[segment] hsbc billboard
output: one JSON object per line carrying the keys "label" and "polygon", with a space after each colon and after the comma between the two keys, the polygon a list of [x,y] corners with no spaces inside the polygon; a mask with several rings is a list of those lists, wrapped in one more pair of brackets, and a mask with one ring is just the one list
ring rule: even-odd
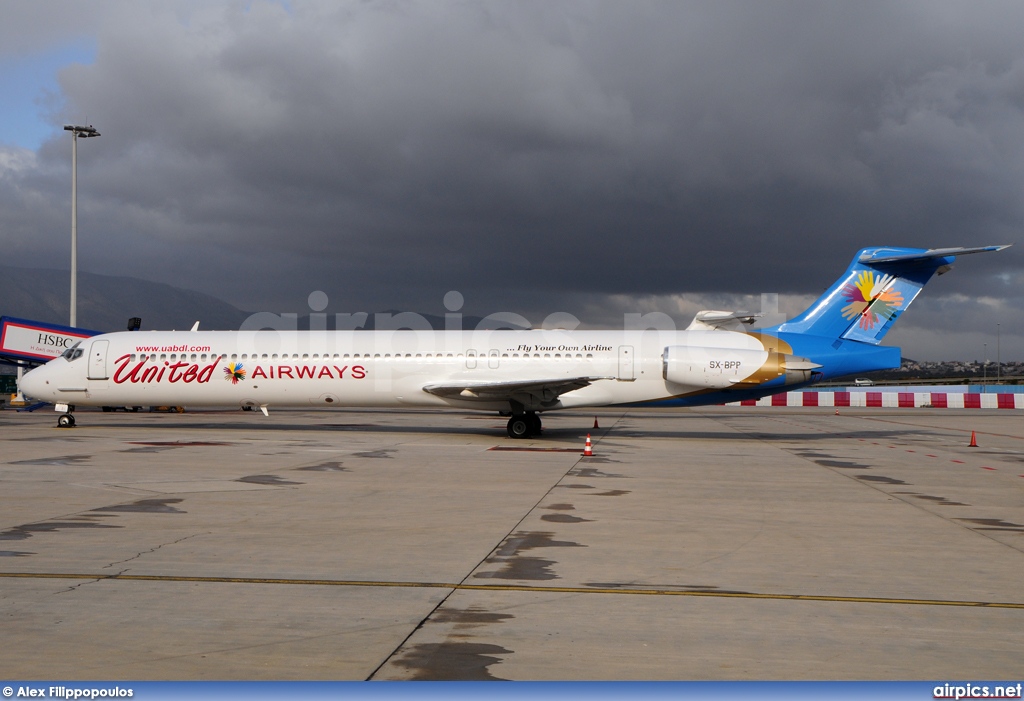
{"label": "hsbc billboard", "polygon": [[61,355],[69,347],[82,340],[99,334],[101,332],[4,316],[0,318],[0,356],[20,360],[35,362],[46,362]]}

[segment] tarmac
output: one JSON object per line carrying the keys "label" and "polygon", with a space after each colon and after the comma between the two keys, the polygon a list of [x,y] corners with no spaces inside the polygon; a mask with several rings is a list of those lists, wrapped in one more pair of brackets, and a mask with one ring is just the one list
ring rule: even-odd
{"label": "tarmac", "polygon": [[[447,411],[274,411],[188,411],[183,414],[77,412],[77,428],[57,429],[54,411],[0,411],[0,677],[45,680],[443,680],[1021,680],[1024,651],[1024,420],[1015,411],[895,409],[709,407],[689,410],[608,410],[590,413],[545,414],[542,438],[509,440],[502,417]],[[595,456],[580,455],[589,432]]]}

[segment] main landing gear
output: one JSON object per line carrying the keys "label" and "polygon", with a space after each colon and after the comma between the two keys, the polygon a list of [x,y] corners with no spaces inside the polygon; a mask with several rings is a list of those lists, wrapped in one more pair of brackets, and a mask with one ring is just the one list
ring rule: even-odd
{"label": "main landing gear", "polygon": [[513,414],[509,420],[507,426],[508,437],[517,439],[533,437],[540,434],[542,430],[541,418],[533,411],[520,414]]}

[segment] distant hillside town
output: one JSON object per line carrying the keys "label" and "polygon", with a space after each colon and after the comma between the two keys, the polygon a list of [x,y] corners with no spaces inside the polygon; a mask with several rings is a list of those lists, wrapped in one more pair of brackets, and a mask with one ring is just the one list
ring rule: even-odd
{"label": "distant hillside town", "polygon": [[1004,384],[1019,384],[1024,382],[1024,362],[1002,362],[1001,365],[993,361],[986,362],[977,360],[969,361],[919,361],[904,357],[900,369],[874,372],[865,376],[869,379],[881,383],[920,384],[918,383],[980,384],[984,383],[995,384],[997,380]]}

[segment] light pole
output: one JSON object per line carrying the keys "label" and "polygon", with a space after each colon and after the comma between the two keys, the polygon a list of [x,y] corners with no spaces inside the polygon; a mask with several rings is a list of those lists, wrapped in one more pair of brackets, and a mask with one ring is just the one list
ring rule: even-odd
{"label": "light pole", "polygon": [[987,343],[983,343],[983,354],[985,358],[983,366],[983,388],[982,392],[985,393],[987,392],[986,385],[987,387],[987,367],[988,363],[987,348]]}
{"label": "light pole", "polygon": [[99,132],[92,126],[65,125],[64,130],[72,132],[73,139],[72,162],[72,218],[71,241],[70,320],[70,326],[75,328],[77,321],[77,137],[87,138],[100,136]]}
{"label": "light pole", "polygon": [[1000,344],[1000,324],[997,323],[997,385],[1001,383],[1001,367]]}

